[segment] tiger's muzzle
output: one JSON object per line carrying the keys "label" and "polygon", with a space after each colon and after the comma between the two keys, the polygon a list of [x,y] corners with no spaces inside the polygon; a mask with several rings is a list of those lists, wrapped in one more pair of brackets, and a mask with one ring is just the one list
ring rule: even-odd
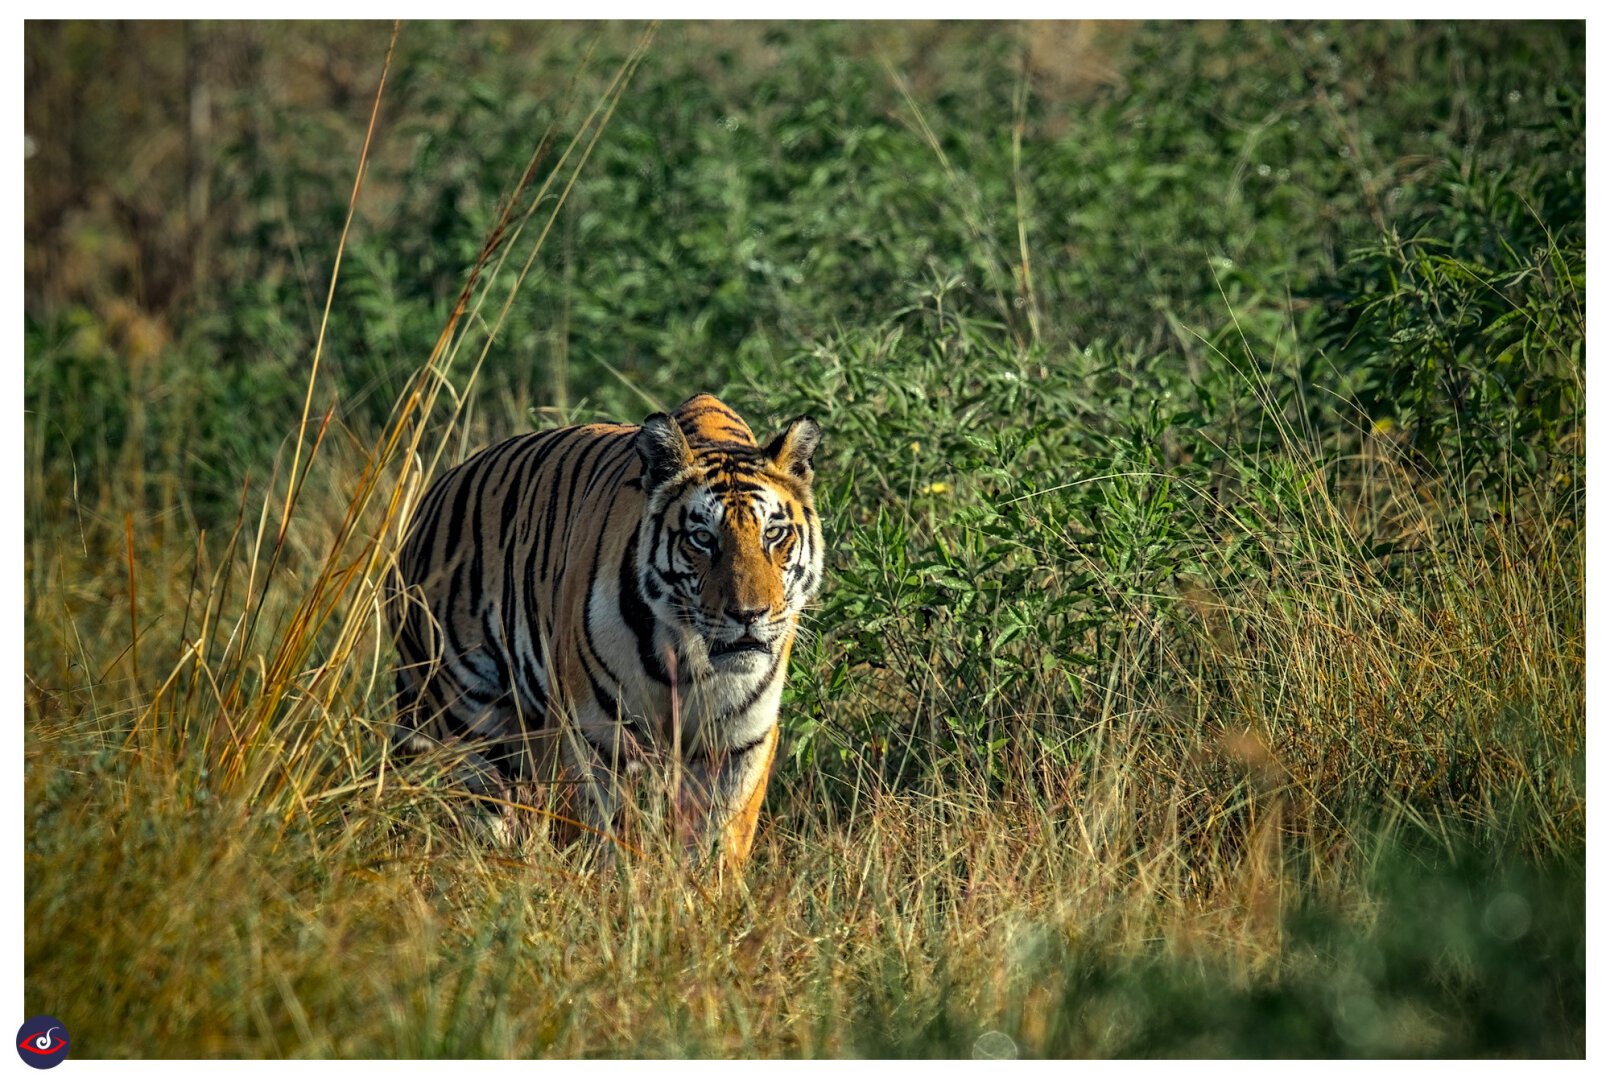
{"label": "tiger's muzzle", "polygon": [[719,629],[713,629],[706,637],[709,656],[713,660],[724,657],[752,656],[771,656],[786,630],[789,621],[786,616],[768,618],[769,612],[736,612],[728,609]]}

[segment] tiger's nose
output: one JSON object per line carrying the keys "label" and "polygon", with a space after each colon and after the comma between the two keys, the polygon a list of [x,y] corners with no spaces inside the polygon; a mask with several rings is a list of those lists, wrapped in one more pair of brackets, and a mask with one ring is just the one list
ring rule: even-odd
{"label": "tiger's nose", "polygon": [[728,618],[737,623],[746,627],[759,622],[766,614],[768,610],[764,607],[753,607],[749,608],[733,607],[725,607],[724,612]]}

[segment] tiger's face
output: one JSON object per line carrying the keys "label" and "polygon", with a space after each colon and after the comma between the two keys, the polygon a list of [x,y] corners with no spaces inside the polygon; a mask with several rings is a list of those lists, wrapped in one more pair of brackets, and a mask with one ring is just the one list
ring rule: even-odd
{"label": "tiger's face", "polygon": [[798,616],[822,583],[823,548],[820,524],[811,499],[811,456],[820,438],[820,428],[811,418],[799,418],[767,446],[724,440],[691,446],[679,425],[661,413],[647,419],[638,438],[647,504],[639,536],[638,569],[640,589],[658,621],[677,630],[687,652],[702,654],[716,672],[737,672],[774,666]]}

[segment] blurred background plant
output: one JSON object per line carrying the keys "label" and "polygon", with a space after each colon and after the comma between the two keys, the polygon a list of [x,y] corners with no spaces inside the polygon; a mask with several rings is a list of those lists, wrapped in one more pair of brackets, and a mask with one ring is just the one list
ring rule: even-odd
{"label": "blurred background plant", "polygon": [[[993,1030],[1022,1054],[1575,1055],[1583,1053],[1585,108],[1582,24],[666,24],[645,52],[634,26],[407,23],[398,36],[312,387],[308,373],[388,36],[377,24],[33,23],[25,31],[25,636],[30,1009],[78,1002],[92,1054],[969,1054]],[[701,903],[652,865],[621,883],[575,881],[562,860],[470,851],[446,828],[452,793],[396,780],[379,759],[386,654],[368,593],[423,467],[530,425],[641,415],[709,388],[761,426],[810,410],[827,430],[817,483],[833,549],[830,583],[791,670],[782,761],[749,894]],[[317,461],[288,507],[286,474],[314,443],[317,429]],[[510,274],[530,250],[534,261],[499,323]]]}

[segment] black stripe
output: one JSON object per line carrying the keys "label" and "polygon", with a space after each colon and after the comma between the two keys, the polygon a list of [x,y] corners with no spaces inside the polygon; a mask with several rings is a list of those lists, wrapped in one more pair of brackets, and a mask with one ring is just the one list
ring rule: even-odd
{"label": "black stripe", "polygon": [[526,477],[547,459],[557,441],[549,438],[554,432],[537,433],[518,456],[518,461],[510,464],[511,474],[502,509],[501,526],[504,533],[509,534],[517,512],[524,504],[520,496],[524,491]]}
{"label": "black stripe", "polygon": [[[596,676],[591,661],[596,661],[597,666],[609,680],[620,686],[621,680],[611,669],[608,661],[597,648],[592,635],[589,616],[593,587],[584,591],[582,609],[577,615],[581,622],[581,641],[586,646],[582,659],[595,697],[607,715],[619,718],[623,714],[615,696],[605,689]],[[606,525],[620,490],[617,485],[606,504],[594,506],[600,524],[593,554],[592,571],[595,577],[599,572],[602,546],[607,534]],[[605,457],[603,452],[612,440],[600,438],[587,490],[591,489],[593,480],[604,467]],[[615,467],[617,477],[636,455],[627,452]],[[585,453],[572,475],[571,492],[572,500],[585,457]],[[631,451],[631,443],[623,438],[623,450]]]}
{"label": "black stripe", "polygon": [[564,429],[565,437],[556,440],[555,450],[559,451],[544,474],[549,486],[544,525],[537,538],[536,552],[531,565],[538,571],[539,580],[548,581],[548,560],[556,539],[555,533],[559,508],[559,493],[565,465],[570,459],[573,438],[578,428]]}
{"label": "black stripe", "polygon": [[601,492],[611,492],[610,507],[614,502],[614,497],[619,493],[621,475],[636,457],[635,450],[629,438],[613,436],[605,438],[621,438],[622,442],[620,449],[623,453],[606,479],[599,481],[605,467],[606,459],[605,455],[601,455],[595,466],[582,495],[585,502],[593,492],[595,487]]}
{"label": "black stripe", "polygon": [[537,667],[527,663],[525,658],[516,652],[514,657],[515,677],[519,685],[524,700],[522,707],[528,709],[534,716],[540,714],[538,727],[545,721],[548,708],[548,698],[541,685]]}
{"label": "black stripe", "polygon": [[[575,509],[577,488],[584,468],[590,457],[595,455],[604,444],[602,440],[594,440],[587,446],[580,448],[579,452],[566,463],[571,464],[570,481],[564,504],[569,514],[570,519],[569,526],[577,525]],[[558,574],[547,575],[557,582]],[[566,528],[566,537],[569,538],[571,528]],[[549,555],[553,554],[551,549]]]}
{"label": "black stripe", "polygon": [[508,692],[513,689],[512,673],[508,661],[504,640],[499,629],[492,624],[490,608],[484,608],[480,613],[480,621],[484,637],[483,642],[483,650],[490,656],[494,666],[497,684],[500,691]]}
{"label": "black stripe", "polygon": [[[536,434],[520,449],[518,464],[513,465],[509,483],[503,493],[504,502],[502,519],[504,538],[502,566],[503,578],[502,602],[503,640],[512,662],[513,676],[528,704],[546,711],[546,699],[537,680],[534,645],[530,662],[518,649],[516,628],[523,625],[535,629],[538,613],[531,565],[521,566],[516,556],[522,541],[532,529],[535,515],[529,510],[525,494],[528,475],[546,462],[558,441],[550,431]],[[522,510],[516,520],[516,509]]]}
{"label": "black stripe", "polygon": [[655,567],[654,573],[662,584],[671,591],[675,592],[679,584],[695,580],[696,576],[693,572],[680,572],[673,570],[665,570]]}
{"label": "black stripe", "polygon": [[658,682],[669,686],[670,677],[662,659],[654,648],[655,616],[643,598],[638,582],[637,565],[638,537],[633,534],[626,547],[619,569],[619,608],[623,622],[632,630],[637,642],[639,660],[644,671]]}
{"label": "black stripe", "polygon": [[448,499],[456,490],[455,473],[450,472],[436,482],[414,517],[416,530],[410,541],[411,551],[410,565],[406,569],[411,581],[422,581],[435,558],[437,547],[437,536],[446,518],[442,510]]}
{"label": "black stripe", "polygon": [[729,717],[739,716],[749,711],[770,688],[777,679],[781,660],[781,650],[773,654],[771,665],[766,675],[744,701],[728,714]]}
{"label": "black stripe", "polygon": [[591,607],[591,600],[601,566],[601,550],[608,531],[600,527],[595,545],[591,564],[594,584],[590,584],[583,594],[583,606],[580,616],[582,631],[582,638],[586,646],[586,652],[590,653],[606,676],[618,686],[624,681],[612,671],[608,661],[597,648],[592,635],[589,615]]}
{"label": "black stripe", "polygon": [[483,452],[473,459],[466,474],[465,489],[472,491],[468,512],[461,524],[469,526],[472,536],[470,545],[471,563],[471,607],[479,609],[484,582],[484,511],[486,490],[498,471],[498,462],[503,448],[501,444],[496,448]]}
{"label": "black stripe", "polygon": [[581,449],[571,473],[570,484],[566,499],[566,507],[573,507],[576,503],[577,488],[586,465],[591,460],[594,469],[597,465],[597,458],[608,444],[602,439],[595,439],[587,446]]}
{"label": "black stripe", "polygon": [[545,610],[538,592],[541,572],[534,547],[522,574],[525,602],[525,609],[522,615],[531,637],[531,648],[534,665],[541,665],[541,638],[549,634],[552,613]]}
{"label": "black stripe", "polygon": [[[570,436],[576,428],[560,429],[545,451],[541,469],[537,474],[531,497],[530,527],[536,531],[524,572],[526,615],[534,636],[539,623],[544,631],[551,629],[551,612],[545,611],[537,588],[548,579],[546,557],[555,539],[559,484]],[[542,525],[538,526],[535,508],[545,480],[548,486],[547,502]],[[540,655],[534,640],[533,652],[540,663]]]}
{"label": "black stripe", "polygon": [[768,728],[760,736],[748,743],[740,747],[734,748],[728,751],[729,758],[740,756],[751,752],[763,744],[771,733],[772,729]]}
{"label": "black stripe", "polygon": [[618,699],[598,682],[591,667],[586,663],[584,656],[582,665],[586,672],[595,700],[599,705],[605,716],[618,722],[626,715],[620,707]]}
{"label": "black stripe", "polygon": [[456,552],[461,545],[464,525],[466,520],[469,499],[475,477],[473,470],[464,473],[460,478],[454,493],[452,510],[446,517],[445,523],[447,530],[443,551],[449,553]]}
{"label": "black stripe", "polygon": [[771,733],[773,729],[768,727],[759,737],[737,748],[702,747],[689,756],[695,759],[701,758],[711,762],[718,754],[722,757],[725,764],[730,765],[760,747]]}
{"label": "black stripe", "polygon": [[715,442],[702,445],[698,455],[701,464],[721,471],[759,473],[767,461],[761,449],[749,444],[738,444],[727,442]]}
{"label": "black stripe", "polygon": [[455,734],[468,733],[470,720],[462,716],[459,707],[462,702],[473,706],[472,715],[483,711],[501,699],[503,695],[494,691],[490,692],[455,680],[456,695],[448,705],[447,721]]}
{"label": "black stripe", "polygon": [[679,499],[688,488],[702,481],[703,477],[697,473],[691,473],[683,476],[681,480],[677,482],[676,486],[668,492],[663,505],[669,505]]}
{"label": "black stripe", "polygon": [[685,411],[678,409],[675,416],[679,424],[686,430],[690,429],[693,422],[712,413],[721,415],[740,424],[744,423],[741,418],[731,409],[723,405],[712,404]]}
{"label": "black stripe", "polygon": [[736,477],[713,480],[707,488],[713,493],[721,495],[736,494],[753,494],[760,493],[770,490],[766,486]]}

